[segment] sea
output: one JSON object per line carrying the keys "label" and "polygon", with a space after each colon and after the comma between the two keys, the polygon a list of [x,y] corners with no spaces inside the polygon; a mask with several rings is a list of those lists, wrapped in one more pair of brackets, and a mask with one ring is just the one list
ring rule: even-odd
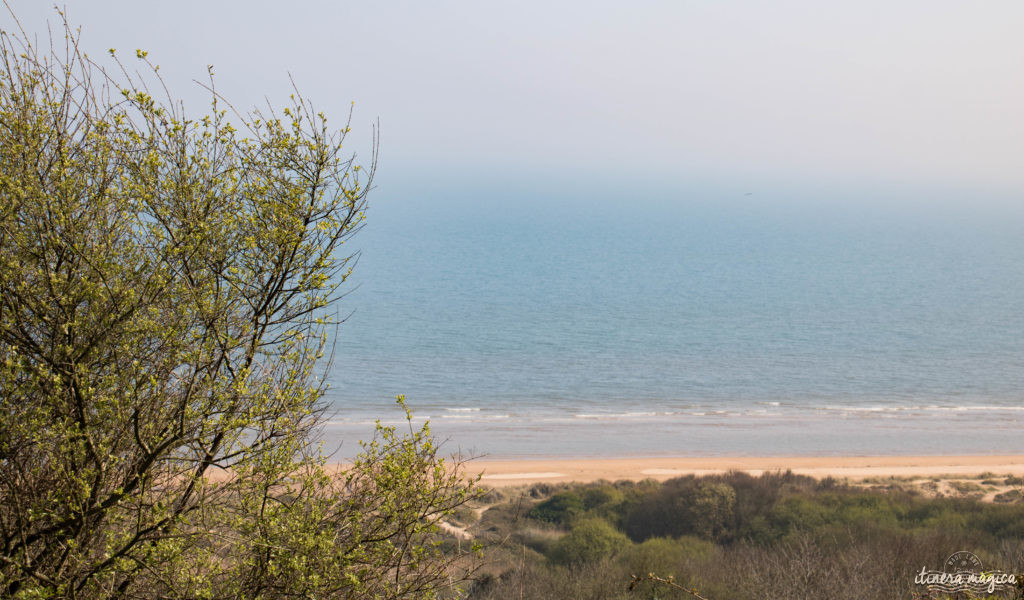
{"label": "sea", "polygon": [[[380,424],[407,431],[427,423],[447,454],[491,458],[702,456],[1024,454],[1024,212],[968,196],[944,203],[819,195],[759,197],[753,193],[682,191],[647,198],[634,194],[531,194],[519,189],[395,194],[372,197],[365,226],[344,247],[361,254],[336,309],[343,323],[337,328],[322,438],[335,456],[352,457]],[[413,416],[410,422],[394,398],[402,393]]]}

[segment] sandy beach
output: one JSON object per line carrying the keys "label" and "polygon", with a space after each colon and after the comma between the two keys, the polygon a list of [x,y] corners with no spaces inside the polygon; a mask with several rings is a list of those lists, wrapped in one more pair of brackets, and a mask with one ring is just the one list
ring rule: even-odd
{"label": "sandy beach", "polygon": [[690,474],[701,475],[737,470],[757,475],[766,471],[791,471],[818,478],[831,477],[839,479],[859,480],[871,477],[912,477],[965,476],[989,473],[1004,475],[1024,476],[1024,455],[975,456],[956,456],[794,457],[726,457],[582,459],[476,460],[467,464],[467,473],[482,473],[481,484],[493,487],[519,485],[540,482],[578,482],[655,479],[661,481]]}

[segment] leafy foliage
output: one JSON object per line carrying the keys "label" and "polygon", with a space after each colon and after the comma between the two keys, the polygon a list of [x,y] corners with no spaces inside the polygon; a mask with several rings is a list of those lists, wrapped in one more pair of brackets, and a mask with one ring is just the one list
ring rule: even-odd
{"label": "leafy foliage", "polygon": [[568,524],[577,516],[585,511],[585,506],[583,498],[575,492],[561,492],[542,502],[532,508],[528,515],[531,518],[550,523],[561,524]]}
{"label": "leafy foliage", "polygon": [[[383,427],[348,471],[333,473],[312,441],[323,411],[323,373],[330,363],[328,337],[336,324],[331,308],[353,264],[340,250],[361,225],[376,156],[365,171],[341,153],[347,125],[337,132],[297,93],[285,109],[238,115],[233,127],[223,100],[211,90],[212,113],[194,120],[169,96],[161,102],[115,58],[116,77],[79,52],[77,34],[65,23],[63,40],[40,51],[24,33],[0,37],[0,443],[0,597],[427,597],[448,580],[447,568],[455,558],[440,554],[434,540],[435,522],[468,499],[458,466],[441,460],[427,428],[404,435]],[[144,51],[135,56],[161,84]]]}
{"label": "leafy foliage", "polygon": [[[527,519],[501,521],[505,528],[483,531],[487,541],[513,540],[516,548],[495,547],[488,558],[496,567],[471,590],[470,598],[484,600],[506,598],[692,598],[696,596],[712,599],[810,598],[847,599],[895,597],[925,597],[926,590],[913,582],[922,567],[939,568],[951,553],[964,548],[976,553],[987,567],[1017,573],[1024,571],[1021,530],[1024,526],[1024,504],[985,503],[971,498],[925,497],[902,490],[882,492],[786,473],[766,473],[756,478],[741,472],[701,477],[685,477],[664,482],[567,485],[549,489],[550,497],[537,499]],[[556,526],[540,519],[547,512],[533,512],[559,497],[559,507],[575,495],[585,504],[565,525]],[[487,512],[509,512],[524,499],[510,498]],[[518,543],[538,552],[519,549]]]}
{"label": "leafy foliage", "polygon": [[676,536],[695,535],[711,539],[717,539],[729,533],[735,521],[736,492],[732,487],[724,483],[686,479],[664,486],[661,493],[651,495],[641,500],[624,517],[626,531],[634,541],[662,535]]}
{"label": "leafy foliage", "polygon": [[554,546],[549,555],[552,561],[558,564],[578,564],[590,562],[609,557],[630,544],[628,538],[605,521],[598,519],[588,519],[580,521],[574,525],[570,533],[560,539]]}

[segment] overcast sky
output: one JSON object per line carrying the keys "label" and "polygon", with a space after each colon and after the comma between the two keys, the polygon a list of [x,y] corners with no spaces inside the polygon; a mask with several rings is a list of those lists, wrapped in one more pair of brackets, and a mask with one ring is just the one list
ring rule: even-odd
{"label": "overcast sky", "polygon": [[[366,132],[378,117],[383,131],[379,186],[412,186],[429,172],[432,183],[472,180],[479,185],[517,178],[637,178],[673,185],[692,180],[749,186],[795,185],[801,182],[951,188],[1020,199],[1024,187],[1024,3],[1019,0],[821,1],[504,2],[272,1],[175,0],[168,2],[69,0],[66,5],[73,23],[82,26],[84,47],[96,57],[112,46],[127,56],[144,47],[189,106],[202,109],[204,100],[190,80],[204,77],[206,64],[215,65],[219,89],[238,106],[251,106],[268,97],[279,106],[289,94],[288,72],[302,91],[339,124],[355,101],[353,150],[368,150]],[[28,31],[41,33],[54,12],[41,0],[8,0]]]}

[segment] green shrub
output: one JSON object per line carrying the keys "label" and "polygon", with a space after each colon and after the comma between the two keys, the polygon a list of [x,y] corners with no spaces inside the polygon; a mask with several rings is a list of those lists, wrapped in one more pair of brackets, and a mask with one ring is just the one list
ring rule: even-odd
{"label": "green shrub", "polygon": [[622,502],[625,496],[622,491],[610,484],[584,488],[581,493],[583,502],[586,509],[590,510],[608,507],[616,505]]}
{"label": "green shrub", "polygon": [[839,505],[836,509],[836,515],[827,517],[849,526],[860,527],[874,527],[878,526],[893,527],[898,527],[901,515],[906,512],[893,503],[891,495],[859,494],[838,497]]}
{"label": "green shrub", "polygon": [[689,560],[704,560],[711,556],[714,549],[714,544],[693,536],[686,536],[676,539],[660,537],[651,538],[626,550],[623,555],[622,561],[633,574],[642,575],[647,573],[668,574],[674,574],[680,572],[680,565]]}
{"label": "green shrub", "polygon": [[551,561],[557,564],[568,565],[577,565],[594,561],[612,556],[630,544],[628,538],[604,520],[598,519],[585,519],[579,521],[573,528],[571,532],[558,540],[552,548],[548,556]]}
{"label": "green shrub", "polygon": [[822,526],[831,520],[828,510],[814,499],[794,496],[781,501],[772,508],[766,518],[767,523],[770,528],[770,537],[777,539],[798,531],[811,531]]}
{"label": "green shrub", "polygon": [[693,496],[690,511],[693,519],[692,528],[693,532],[706,539],[718,539],[727,533],[732,523],[736,504],[736,491],[726,483],[701,482],[697,487]]}
{"label": "green shrub", "polygon": [[585,511],[585,504],[580,495],[575,492],[561,492],[538,504],[528,513],[528,517],[536,520],[563,525],[569,523]]}
{"label": "green shrub", "polygon": [[668,482],[658,492],[642,498],[628,510],[623,521],[625,531],[635,541],[642,541],[652,537],[669,536],[697,535],[707,539],[723,539],[733,536],[735,524],[736,492],[729,484],[714,480],[687,478]]}

